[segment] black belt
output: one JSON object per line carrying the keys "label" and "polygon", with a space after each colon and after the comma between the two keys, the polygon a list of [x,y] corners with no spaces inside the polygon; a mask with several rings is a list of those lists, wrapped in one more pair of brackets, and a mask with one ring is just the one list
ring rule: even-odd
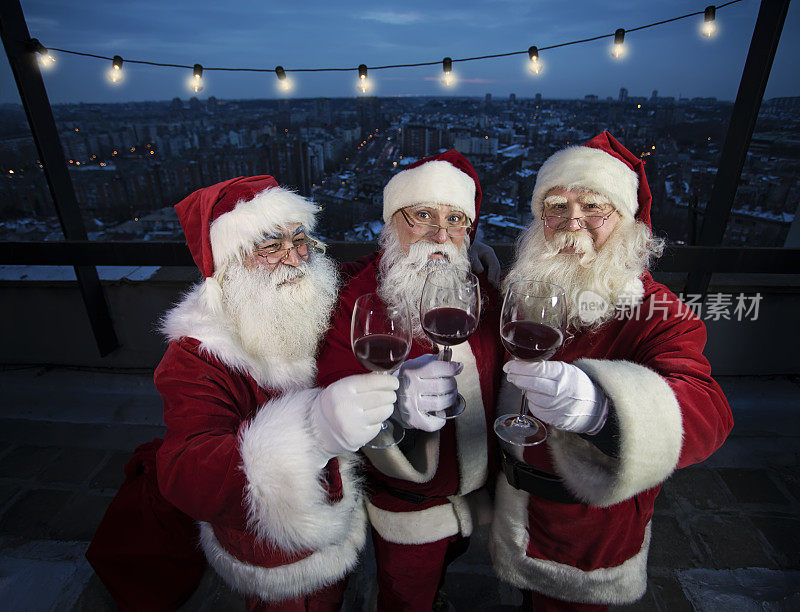
{"label": "black belt", "polygon": [[582,502],[567,489],[560,478],[552,474],[537,469],[523,463],[508,454],[503,449],[501,457],[502,468],[508,482],[512,487],[553,502],[577,504]]}
{"label": "black belt", "polygon": [[446,500],[446,497],[438,496],[427,496],[420,494],[393,487],[384,483],[374,483],[378,486],[376,487],[384,490],[397,499],[416,504],[421,504],[429,500],[434,499]]}

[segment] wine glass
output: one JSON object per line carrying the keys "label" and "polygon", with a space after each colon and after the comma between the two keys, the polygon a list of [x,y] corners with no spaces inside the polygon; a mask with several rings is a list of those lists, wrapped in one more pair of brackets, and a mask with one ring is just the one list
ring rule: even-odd
{"label": "wine glass", "polygon": [[[476,331],[480,314],[480,288],[478,278],[470,272],[462,272],[451,266],[434,268],[427,276],[423,289],[420,307],[420,317],[422,329],[433,343],[444,346],[439,353],[439,358],[444,361],[450,361],[452,357],[452,346],[463,343]],[[447,419],[456,417],[464,411],[466,403],[463,397],[459,394],[454,404],[443,410],[431,412],[437,416]]]}
{"label": "wine glass", "polygon": [[[352,349],[357,359],[364,367],[377,375],[387,375],[403,363],[409,352],[411,344],[411,324],[407,308],[388,306],[375,292],[361,295],[356,301],[351,322],[351,341]],[[380,433],[365,446],[377,449],[387,448],[397,444],[404,438],[404,429],[397,423],[387,420],[382,423]]]}
{"label": "wine glass", "polygon": [[[566,321],[566,306],[564,290],[557,285],[540,281],[519,281],[511,284],[506,293],[501,311],[500,330],[501,339],[507,351],[517,359],[528,362],[543,361],[549,359],[563,343]],[[517,446],[531,446],[543,442],[547,436],[545,424],[527,413],[527,398],[523,391],[519,413],[500,416],[495,422],[494,431],[501,440]]]}

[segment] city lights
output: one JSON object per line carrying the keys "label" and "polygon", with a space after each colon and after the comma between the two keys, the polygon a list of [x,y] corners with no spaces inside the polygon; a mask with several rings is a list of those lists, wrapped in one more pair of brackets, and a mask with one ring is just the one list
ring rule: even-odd
{"label": "city lights", "polygon": [[541,72],[542,66],[539,56],[539,52],[537,46],[532,46],[528,48],[529,64],[529,70],[534,74],[538,74]]}
{"label": "city lights", "polygon": [[368,91],[370,87],[370,83],[367,77],[368,68],[365,64],[360,64],[358,67],[359,79],[358,88],[364,95]]}
{"label": "city lights", "polygon": [[108,77],[111,82],[116,84],[122,81],[123,75],[122,69],[123,61],[122,57],[118,55],[115,55],[112,61],[112,66],[108,73]]}
{"label": "city lights", "polygon": [[701,30],[703,35],[708,38],[712,37],[717,32],[717,27],[715,18],[716,16],[716,10],[715,6],[711,5],[705,9],[704,16],[704,21]]}
{"label": "city lights", "polygon": [[204,88],[203,75],[203,67],[199,64],[195,64],[193,68],[193,73],[192,78],[190,82],[190,88],[196,93],[200,91]]}
{"label": "city lights", "polygon": [[442,60],[443,70],[443,74],[442,81],[445,86],[449,87],[453,85],[455,81],[455,77],[452,73],[452,60],[450,57],[446,57]]}
{"label": "city lights", "polygon": [[616,59],[620,59],[625,53],[624,38],[625,40],[625,30],[622,28],[618,28],[615,33],[614,42],[611,52],[612,57]]}

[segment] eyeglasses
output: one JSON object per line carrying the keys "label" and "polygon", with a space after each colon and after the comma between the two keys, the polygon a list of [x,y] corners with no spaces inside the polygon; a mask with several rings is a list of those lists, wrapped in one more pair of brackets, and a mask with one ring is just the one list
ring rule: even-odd
{"label": "eyeglasses", "polygon": [[428,236],[436,234],[440,229],[444,229],[450,238],[463,237],[468,229],[470,228],[470,224],[462,225],[456,223],[444,225],[429,223],[423,220],[415,219],[413,223],[405,209],[400,209],[400,211],[413,234],[420,236]]}
{"label": "eyeglasses", "polygon": [[283,247],[283,241],[269,244],[254,251],[255,255],[266,259],[269,264],[274,264],[281,263],[287,259],[290,252],[294,249],[301,258],[307,257],[310,251],[316,249],[317,241],[305,236],[304,237],[294,238],[292,247]]}
{"label": "eyeglasses", "polygon": [[570,221],[575,220],[578,222],[580,228],[595,230],[602,226],[607,219],[616,211],[612,210],[607,214],[603,216],[586,216],[570,218],[558,216],[546,216],[543,212],[542,218],[548,228],[556,230],[564,229],[568,225]]}

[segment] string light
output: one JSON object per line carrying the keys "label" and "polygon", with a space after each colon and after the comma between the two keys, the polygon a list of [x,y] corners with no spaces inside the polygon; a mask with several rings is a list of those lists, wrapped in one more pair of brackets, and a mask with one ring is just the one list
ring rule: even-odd
{"label": "string light", "polygon": [[448,87],[452,86],[455,82],[455,78],[452,72],[452,59],[449,57],[445,57],[442,61],[443,71],[443,75],[442,80],[444,85]]}
{"label": "string light", "polygon": [[532,46],[528,48],[529,64],[529,69],[532,73],[536,74],[540,73],[542,69],[542,65],[539,58],[539,52],[537,46]]}
{"label": "string light", "polygon": [[123,75],[122,69],[123,61],[122,57],[118,55],[114,55],[112,62],[112,66],[108,73],[108,77],[111,82],[116,84],[122,81]]}
{"label": "string light", "polygon": [[204,88],[203,75],[203,67],[199,64],[195,64],[193,68],[193,75],[190,84],[191,89],[196,93],[200,91]]}
{"label": "string light", "polygon": [[[626,30],[620,27],[614,34],[604,34],[572,41],[555,44],[540,48],[532,46],[526,51],[515,51],[471,57],[458,58],[454,60],[447,58],[441,61],[444,70],[443,81],[448,86],[455,82],[455,78],[448,66],[452,67],[452,61],[465,62],[505,57],[527,53],[530,61],[528,66],[532,73],[539,74],[544,66],[538,56],[540,50],[547,50],[590,42],[614,36],[614,42],[610,54],[617,59],[625,55],[624,39]],[[718,6],[710,5],[703,11],[698,11],[628,29],[627,33],[655,27],[703,14],[704,20],[701,29],[704,36],[711,37],[717,31],[716,10],[741,2],[743,0],[730,0]],[[66,49],[46,48],[36,39],[29,39],[30,50],[37,53],[40,65],[44,68],[50,68],[55,62],[55,57],[49,52],[54,51],[80,56],[112,61],[112,69],[121,78],[122,59],[119,55],[112,57]],[[189,82],[189,88],[198,93],[205,87],[202,78],[203,68],[199,63],[192,66],[179,64],[127,59],[127,63],[176,68],[193,69],[193,76]],[[209,67],[205,70],[247,72],[275,72],[278,77],[278,86],[286,92],[292,88],[292,83],[286,76],[286,71],[279,65],[275,69],[238,67]],[[407,63],[379,66],[372,66],[373,70],[413,67],[432,66],[440,63],[438,60],[429,62]],[[357,67],[359,75],[358,90],[365,94],[371,87],[367,74],[367,66],[362,64]],[[290,72],[337,72],[352,71],[353,67],[325,67],[321,68],[292,68]],[[113,83],[121,80],[109,75]],[[116,62],[119,58],[119,69]]]}
{"label": "string light", "polygon": [[621,28],[616,30],[614,37],[614,43],[611,51],[611,55],[616,59],[620,58],[624,55],[625,51],[624,43],[625,35],[625,29]]}
{"label": "string light", "polygon": [[52,67],[56,60],[54,56],[50,52],[50,50],[41,44],[39,40],[34,38],[30,42],[31,49],[38,54],[38,60],[40,67],[46,70]]}
{"label": "string light", "polygon": [[704,10],[704,22],[701,29],[703,36],[710,38],[717,32],[717,27],[715,19],[716,13],[716,6],[710,5]]}
{"label": "string light", "polygon": [[275,68],[275,72],[278,79],[278,85],[282,91],[289,91],[291,88],[291,84],[286,75],[285,69],[280,65]]}
{"label": "string light", "polygon": [[361,92],[365,94],[370,88],[370,84],[367,78],[367,74],[368,70],[366,64],[360,64],[358,67],[359,79],[358,88]]}

